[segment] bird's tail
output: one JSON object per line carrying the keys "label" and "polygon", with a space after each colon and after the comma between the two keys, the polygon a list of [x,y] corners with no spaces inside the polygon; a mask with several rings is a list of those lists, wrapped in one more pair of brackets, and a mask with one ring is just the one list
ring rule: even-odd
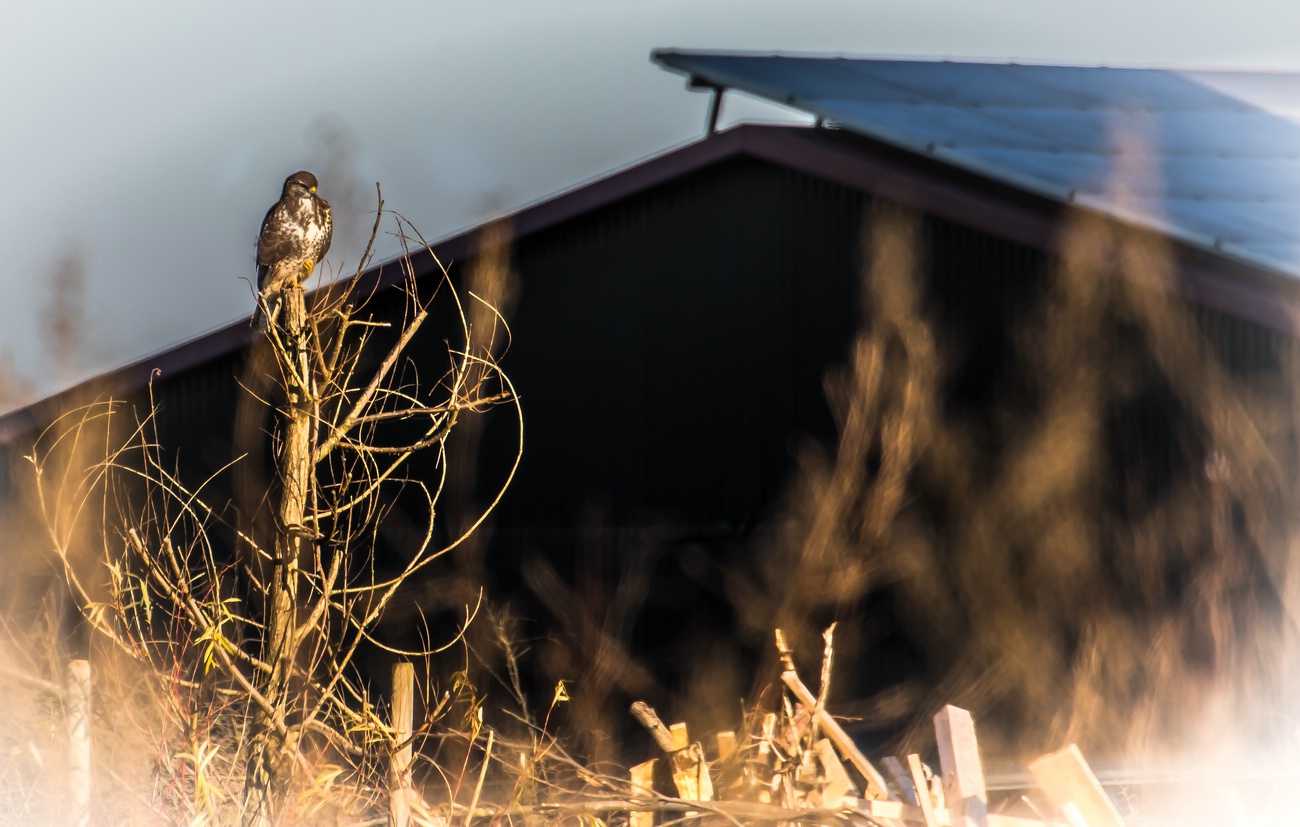
{"label": "bird's tail", "polygon": [[279,291],[267,291],[259,294],[256,306],[250,324],[258,330],[265,332],[274,321],[280,316],[282,297]]}
{"label": "bird's tail", "polygon": [[266,283],[269,267],[258,263],[257,269],[256,288],[256,298],[254,310],[250,320],[250,326],[262,331],[266,330],[266,310],[264,306],[266,302]]}

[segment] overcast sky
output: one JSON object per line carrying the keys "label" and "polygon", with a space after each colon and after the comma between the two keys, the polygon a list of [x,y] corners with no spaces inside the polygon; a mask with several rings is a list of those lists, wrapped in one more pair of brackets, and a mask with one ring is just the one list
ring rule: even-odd
{"label": "overcast sky", "polygon": [[[454,2],[192,2],[0,0],[0,255],[4,292],[0,307],[0,354],[42,394],[250,314],[253,242],[260,221],[287,174],[304,167],[316,171],[341,223],[331,261],[355,265],[354,227],[366,224],[375,180],[383,183],[386,202],[436,238],[699,136],[708,99],[648,61],[653,47],[711,48],[1200,68],[1300,69],[1300,3],[1199,0],[462,0]],[[723,120],[779,118],[777,110],[730,96]],[[82,303],[51,304],[59,294],[78,296]]]}

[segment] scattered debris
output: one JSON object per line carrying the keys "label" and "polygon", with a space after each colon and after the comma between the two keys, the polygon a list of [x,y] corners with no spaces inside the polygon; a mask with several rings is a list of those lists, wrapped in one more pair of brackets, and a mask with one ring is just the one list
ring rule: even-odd
{"label": "scattered debris", "polygon": [[628,827],[647,827],[691,817],[712,817],[731,823],[762,822],[786,825],[848,823],[902,827],[917,825],[930,827],[1124,827],[1124,821],[1074,744],[1032,762],[1028,768],[1043,793],[1039,805],[1026,808],[1033,816],[991,812],[972,714],[955,706],[945,706],[934,718],[939,775],[916,754],[881,759],[887,777],[865,756],[825,707],[833,655],[833,626],[826,631],[819,690],[816,696],[800,679],[784,635],[777,629],[776,646],[783,665],[780,712],[759,714],[747,733],[719,732],[713,738],[716,750],[711,767],[700,740],[691,741],[685,724],[664,725],[651,707],[638,700],[630,710],[665,754],[666,762],[655,758],[632,768],[628,810]]}

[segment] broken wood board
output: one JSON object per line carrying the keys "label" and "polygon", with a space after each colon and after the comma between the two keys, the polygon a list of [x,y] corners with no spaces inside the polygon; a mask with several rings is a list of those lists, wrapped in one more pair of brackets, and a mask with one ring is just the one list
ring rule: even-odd
{"label": "broken wood board", "polygon": [[690,740],[687,725],[684,723],[675,723],[669,726],[669,730],[671,738],[672,748],[674,752],[686,749],[690,746]]}
{"label": "broken wood board", "polygon": [[857,798],[857,790],[836,753],[832,744],[828,739],[823,738],[818,740],[814,746],[814,751],[822,768],[821,806],[825,808],[838,808],[846,797]]}
{"label": "broken wood board", "polygon": [[[654,785],[653,778],[657,759],[651,759],[635,766],[630,769],[630,774],[632,797],[636,800],[650,800],[654,798]],[[655,818],[654,812],[647,812],[631,811],[629,815],[628,823],[630,827],[653,827]]]}
{"label": "broken wood board", "polygon": [[702,746],[698,741],[672,754],[672,775],[674,784],[681,799],[691,801],[712,801],[714,797],[714,790],[709,770],[704,758]]}
{"label": "broken wood board", "polygon": [[[864,815],[876,820],[890,820],[921,824],[925,823],[921,807],[894,801],[871,800],[862,802],[857,809]],[[988,827],[1047,827],[1044,822],[1038,819],[991,813],[986,815]],[[934,811],[935,824],[939,827],[952,827],[953,823],[949,811],[937,807]]]}
{"label": "broken wood board", "polygon": [[918,754],[909,754],[907,757],[910,774],[926,827],[936,827],[937,823],[935,816],[935,807],[926,778],[925,769]]}
{"label": "broken wood board", "polygon": [[1073,806],[1076,815],[1089,827],[1124,827],[1124,821],[1074,743],[1063,749],[1041,757],[1029,765],[1030,772],[1052,805],[1066,813],[1068,804]]}
{"label": "broken wood board", "polygon": [[866,794],[868,798],[880,800],[890,800],[892,796],[882,775],[861,752],[836,720],[823,709],[817,709],[816,699],[793,670],[782,673],[782,680],[805,708],[815,712],[818,725],[839,751],[862,775],[866,782]]}
{"label": "broken wood board", "polygon": [[895,756],[887,756],[882,759],[883,765],[898,789],[904,803],[915,805],[919,803],[916,795],[916,791],[909,771]]}

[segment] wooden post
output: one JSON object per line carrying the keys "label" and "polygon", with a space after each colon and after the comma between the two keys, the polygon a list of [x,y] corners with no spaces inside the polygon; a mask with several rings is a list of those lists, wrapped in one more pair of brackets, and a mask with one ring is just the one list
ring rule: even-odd
{"label": "wooden post", "polygon": [[409,742],[413,732],[414,698],[414,666],[409,663],[397,663],[392,670],[391,724],[397,746],[390,759],[390,777],[389,782],[391,825],[395,827],[408,827],[410,820],[410,805],[413,783],[412,775],[413,747]]}
{"label": "wooden post", "polygon": [[698,742],[691,743],[686,723],[676,723],[669,727],[674,749],[671,755],[672,777],[680,799],[697,801],[711,801],[713,797],[713,787],[708,767],[704,760],[702,745]]}
{"label": "wooden post", "polygon": [[278,732],[288,712],[294,654],[300,548],[308,544],[306,518],[315,472],[311,443],[317,425],[313,417],[314,376],[309,356],[310,336],[303,290],[295,286],[282,290],[280,319],[270,324],[269,334],[280,333],[275,347],[285,400],[280,407],[280,448],[277,460],[279,483],[272,576],[267,586],[263,660],[270,665],[269,673],[261,676],[261,689],[271,710],[257,708],[254,719],[252,751],[246,774],[244,824],[248,827],[270,827],[275,821],[275,810],[286,793],[282,757],[287,745],[280,742]]}
{"label": "wooden post", "polygon": [[719,758],[721,762],[725,763],[731,760],[735,752],[736,740],[734,731],[723,731],[715,734],[715,740]]}
{"label": "wooden post", "polygon": [[987,792],[972,716],[967,710],[947,705],[934,718],[945,798],[952,827],[987,827],[988,819]]}
{"label": "wooden post", "polygon": [[90,818],[91,762],[91,742],[90,729],[92,694],[90,663],[86,660],[72,660],[68,666],[66,719],[69,737],[69,777],[70,797],[69,824],[73,827],[89,827]]}
{"label": "wooden post", "polygon": [[[645,800],[649,801],[653,799],[654,789],[654,771],[657,762],[655,758],[632,767],[630,771],[631,791],[630,799],[634,802]],[[654,812],[638,811],[634,810],[629,813],[628,822],[630,827],[653,827],[655,819]]]}

